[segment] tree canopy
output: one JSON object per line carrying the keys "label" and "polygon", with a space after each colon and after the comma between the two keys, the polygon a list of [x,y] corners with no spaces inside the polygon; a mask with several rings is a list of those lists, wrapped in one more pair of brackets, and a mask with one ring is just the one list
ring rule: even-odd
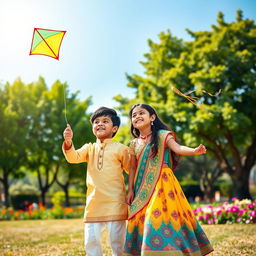
{"label": "tree canopy", "polygon": [[[10,179],[24,176],[26,171],[30,171],[36,175],[38,179],[38,186],[41,193],[42,202],[45,203],[45,194],[56,180],[59,174],[63,177],[65,172],[69,178],[69,184],[79,176],[84,178],[80,167],[80,175],[79,168],[69,168],[62,154],[61,147],[63,140],[63,132],[66,126],[64,114],[64,90],[66,91],[68,108],[68,118],[75,134],[74,141],[77,146],[82,146],[81,144],[92,140],[92,134],[89,119],[88,108],[91,103],[90,97],[81,102],[78,98],[78,92],[74,93],[69,93],[67,84],[56,81],[51,88],[48,88],[43,78],[39,77],[38,81],[29,84],[25,84],[18,78],[12,85],[7,83],[0,88],[0,132],[2,135],[0,142],[0,146],[3,150],[0,151],[0,180],[3,184],[5,197],[5,202],[8,207],[9,203],[9,187]],[[71,175],[66,173],[72,172]]]}
{"label": "tree canopy", "polygon": [[[219,162],[219,166],[229,174],[234,184],[235,196],[242,198],[250,198],[248,182],[250,172],[256,160],[256,112],[256,102],[256,26],[254,20],[244,19],[241,10],[237,10],[236,22],[227,23],[224,19],[224,15],[220,12],[217,18],[217,24],[212,26],[211,30],[194,32],[187,29],[192,39],[187,42],[177,38],[168,31],[159,33],[159,42],[148,41],[150,51],[144,55],[145,59],[141,63],[145,69],[144,76],[135,74],[127,76],[128,81],[127,85],[135,90],[135,96],[132,100],[119,94],[114,98],[120,103],[119,108],[125,115],[134,103],[147,103],[155,107],[161,118],[177,133],[184,143],[190,146],[195,146],[199,143],[204,143],[213,157]],[[183,97],[176,94],[172,89],[174,87],[185,93],[194,91],[191,95],[199,98],[198,104],[201,104],[201,108],[197,108]],[[213,94],[222,89],[220,96],[212,97],[203,91]]]}

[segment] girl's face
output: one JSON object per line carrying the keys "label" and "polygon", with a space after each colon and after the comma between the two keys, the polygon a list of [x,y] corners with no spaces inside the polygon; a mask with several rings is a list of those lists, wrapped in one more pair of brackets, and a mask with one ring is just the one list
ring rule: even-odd
{"label": "girl's face", "polygon": [[131,119],[132,124],[134,127],[135,128],[139,130],[143,130],[143,129],[151,127],[151,122],[155,120],[155,116],[154,114],[150,116],[150,113],[145,109],[139,106],[138,106],[133,109]]}

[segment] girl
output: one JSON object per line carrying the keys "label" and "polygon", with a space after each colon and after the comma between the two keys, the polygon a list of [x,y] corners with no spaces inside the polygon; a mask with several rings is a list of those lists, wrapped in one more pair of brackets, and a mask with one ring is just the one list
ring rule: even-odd
{"label": "girl", "polygon": [[146,104],[138,104],[133,106],[130,111],[131,125],[131,133],[135,138],[131,144],[131,149],[133,168],[129,175],[129,182],[127,198],[127,202],[130,206],[126,238],[124,255],[179,256],[202,256],[214,251],[201,227],[195,218],[188,202],[177,180],[172,171],[177,164],[177,155],[198,155],[206,153],[206,149],[204,145],[200,145],[196,148],[192,148],[179,145],[176,141],[175,135],[158,117],[154,109],[150,106]]}

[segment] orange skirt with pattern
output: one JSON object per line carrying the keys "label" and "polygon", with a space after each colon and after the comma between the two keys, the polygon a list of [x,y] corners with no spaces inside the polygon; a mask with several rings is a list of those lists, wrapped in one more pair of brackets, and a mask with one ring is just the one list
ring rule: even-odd
{"label": "orange skirt with pattern", "polygon": [[153,194],[148,204],[144,208],[128,221],[124,255],[148,255],[155,256],[159,255],[164,256],[202,256],[214,251],[209,241],[201,227],[197,221],[187,200],[175,176],[170,168],[163,168]]}

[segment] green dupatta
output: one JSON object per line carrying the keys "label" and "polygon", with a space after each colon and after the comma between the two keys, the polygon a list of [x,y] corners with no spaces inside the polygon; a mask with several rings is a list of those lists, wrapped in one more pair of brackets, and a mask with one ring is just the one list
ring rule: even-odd
{"label": "green dupatta", "polygon": [[149,143],[145,146],[138,160],[138,162],[134,187],[135,194],[135,198],[131,205],[128,219],[130,219],[134,216],[146,206],[150,200],[155,188],[156,184],[159,179],[162,168],[164,162],[167,163],[170,168],[172,168],[172,160],[169,148],[166,148],[166,139],[169,134],[175,138],[175,134],[173,132],[165,130],[159,130],[158,134],[159,140],[158,153],[153,159],[149,157],[150,153],[150,149],[151,147]]}

